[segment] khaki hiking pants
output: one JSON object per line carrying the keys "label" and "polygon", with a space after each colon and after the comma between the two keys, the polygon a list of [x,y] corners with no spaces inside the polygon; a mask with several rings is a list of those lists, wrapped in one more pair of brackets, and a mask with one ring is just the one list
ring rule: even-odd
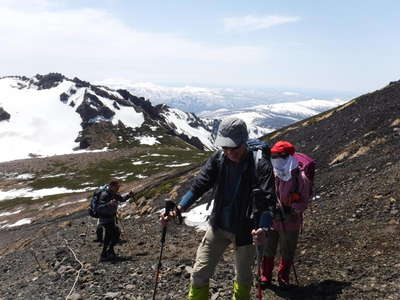
{"label": "khaki hiking pants", "polygon": [[[224,252],[231,243],[235,243],[235,235],[229,232],[220,229],[214,230],[209,226],[198,248],[191,278],[191,284],[196,288],[201,288],[206,286],[209,284],[209,280],[213,275],[216,267]],[[248,245],[236,247],[235,244],[235,279],[239,284],[250,285],[252,284],[252,269],[255,257],[255,247],[252,245]]]}
{"label": "khaki hiking pants", "polygon": [[266,241],[264,245],[264,256],[273,257],[276,255],[277,247],[279,242],[280,256],[289,261],[293,261],[295,254],[296,249],[299,235],[299,230],[295,231],[282,231],[270,230],[267,237]]}

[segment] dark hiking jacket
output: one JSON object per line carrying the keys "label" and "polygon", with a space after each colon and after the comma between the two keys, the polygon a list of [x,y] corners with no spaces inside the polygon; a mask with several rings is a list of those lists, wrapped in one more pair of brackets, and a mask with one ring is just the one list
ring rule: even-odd
{"label": "dark hiking jacket", "polygon": [[[107,185],[100,193],[98,200],[98,207],[97,209],[100,215],[99,222],[100,225],[108,224],[116,222],[116,215],[118,207],[119,202],[124,202],[130,198],[129,194],[122,197],[120,193],[113,193]],[[109,203],[114,199],[118,201],[114,204]]]}
{"label": "dark hiking jacket", "polygon": [[[257,173],[255,170],[255,164],[252,151],[249,151],[244,158],[244,165],[239,186],[237,192],[238,209],[236,209],[235,221],[237,222],[236,245],[238,246],[252,244],[251,230],[254,228],[254,224],[262,214],[268,212],[273,213],[276,206],[275,184],[274,181],[273,169],[269,158],[262,157],[257,166]],[[225,166],[224,168],[225,155],[220,150],[213,153],[194,180],[190,190],[193,195],[188,201],[184,201],[183,208],[186,209],[206,192],[213,187],[214,205],[209,220],[210,225],[213,229],[217,229],[222,217],[224,189],[233,187],[224,187]],[[257,193],[252,192],[256,189],[260,191]]]}

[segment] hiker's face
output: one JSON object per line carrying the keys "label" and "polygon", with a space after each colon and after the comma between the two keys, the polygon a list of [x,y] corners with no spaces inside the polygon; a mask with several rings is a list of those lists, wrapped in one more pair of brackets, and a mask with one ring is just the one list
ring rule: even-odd
{"label": "hiker's face", "polygon": [[116,193],[117,193],[120,187],[119,183],[118,185],[113,185],[110,187],[113,192]]}
{"label": "hiker's face", "polygon": [[235,162],[240,162],[246,152],[246,148],[245,143],[243,143],[237,147],[223,147],[224,154],[232,161]]}

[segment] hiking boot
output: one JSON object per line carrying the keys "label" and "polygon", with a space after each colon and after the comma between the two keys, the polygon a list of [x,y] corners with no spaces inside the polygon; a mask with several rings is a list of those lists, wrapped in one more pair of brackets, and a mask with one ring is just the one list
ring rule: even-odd
{"label": "hiking boot", "polygon": [[270,289],[272,286],[272,281],[270,280],[264,281],[260,280],[258,283],[260,286],[262,290]]}
{"label": "hiking boot", "polygon": [[280,287],[285,288],[289,287],[290,283],[289,282],[289,278],[291,267],[293,262],[291,260],[287,260],[282,257],[281,258],[278,270],[278,282],[280,286]]}
{"label": "hiking boot", "polygon": [[107,252],[107,258],[111,261],[116,259],[117,257],[116,253],[115,253],[113,248],[110,248]]}
{"label": "hiking boot", "polygon": [[262,262],[261,271],[260,286],[263,290],[264,289],[271,287],[272,273],[274,266],[274,257],[270,257],[264,256]]}
{"label": "hiking boot", "polygon": [[99,262],[104,262],[109,260],[107,253],[103,252],[102,252],[100,257]]}

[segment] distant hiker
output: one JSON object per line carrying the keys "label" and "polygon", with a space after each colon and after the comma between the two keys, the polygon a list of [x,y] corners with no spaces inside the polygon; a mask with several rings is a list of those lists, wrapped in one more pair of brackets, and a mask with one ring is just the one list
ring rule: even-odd
{"label": "distant hiker", "polygon": [[[104,229],[102,224],[100,224],[100,220],[98,218],[96,228],[96,239],[93,240],[93,242],[103,243]],[[121,230],[117,224],[116,227],[118,232],[118,236],[120,239],[121,234]],[[123,243],[126,241],[119,239],[117,243]]]}
{"label": "distant hiker", "polygon": [[104,240],[103,245],[103,249],[100,257],[100,261],[114,260],[116,257],[114,250],[114,245],[118,242],[119,238],[119,231],[116,225],[116,215],[118,207],[118,202],[124,202],[130,198],[134,197],[134,193],[132,191],[123,197],[118,191],[120,187],[120,183],[118,179],[112,179],[109,184],[100,189],[97,201],[96,211],[99,217],[99,225],[103,226],[105,230]]}
{"label": "distant hiker", "polygon": [[[209,281],[213,274],[219,260],[229,245],[233,243],[235,247],[235,276],[233,290],[233,299],[240,300],[250,299],[250,291],[252,283],[252,271],[255,255],[255,248],[252,242],[261,243],[265,237],[264,229],[254,230],[254,221],[262,227],[267,227],[262,222],[271,217],[276,201],[273,171],[269,158],[261,157],[257,165],[257,171],[252,151],[247,147],[248,133],[245,122],[237,118],[229,118],[222,121],[219,127],[215,143],[222,148],[211,155],[195,179],[190,189],[182,198],[178,205],[178,210],[185,211],[199,198],[210,189],[214,189],[214,205],[209,220],[209,226],[203,239],[197,251],[196,259],[191,276],[191,283],[189,293],[189,300],[208,300],[209,288]],[[253,210],[257,210],[257,221],[252,220]],[[162,223],[169,220],[163,214],[160,219]],[[255,188],[258,192],[256,197],[253,192]]]}
{"label": "distant hiker", "polygon": [[296,150],[293,145],[286,141],[278,141],[271,149],[271,159],[274,170],[275,178],[276,192],[278,199],[278,206],[273,223],[272,231],[270,230],[265,244],[262,265],[261,281],[264,287],[271,285],[272,273],[274,266],[274,259],[278,244],[280,248],[280,263],[278,269],[278,284],[285,287],[289,286],[289,276],[294,258],[300,230],[303,220],[303,212],[307,208],[308,202],[311,192],[309,183],[307,177],[300,172],[299,166],[299,162],[294,155]]}

